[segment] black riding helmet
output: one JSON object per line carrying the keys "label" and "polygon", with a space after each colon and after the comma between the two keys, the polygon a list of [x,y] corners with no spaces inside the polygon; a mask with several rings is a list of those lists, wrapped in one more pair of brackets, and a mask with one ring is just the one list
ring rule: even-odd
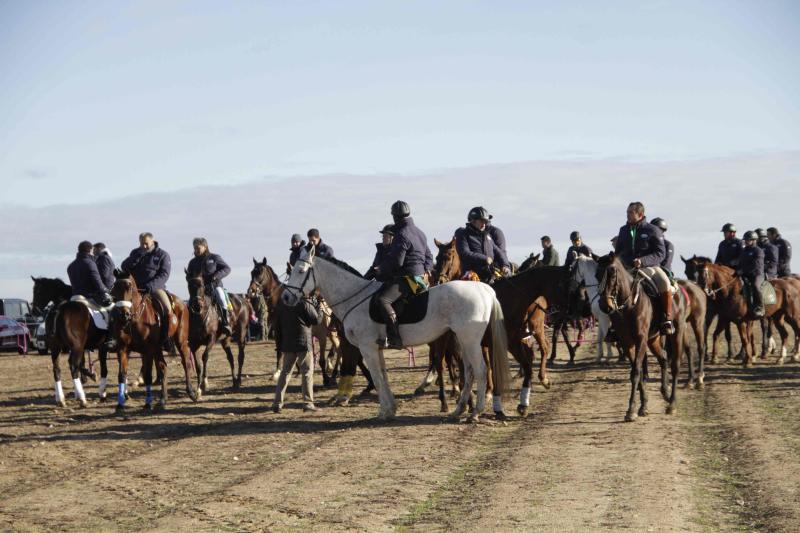
{"label": "black riding helmet", "polygon": [[386,224],[381,231],[378,232],[381,234],[388,234],[394,236],[394,225],[392,224]]}
{"label": "black riding helmet", "polygon": [[757,228],[755,231],[759,239],[767,238],[767,231],[762,228]]}
{"label": "black riding helmet", "polygon": [[650,221],[650,225],[651,224],[657,227],[663,231],[661,232],[666,232],[668,228],[667,224],[665,220],[659,217],[656,217]]}
{"label": "black riding helmet", "polygon": [[410,206],[405,202],[399,200],[392,204],[391,209],[391,216],[398,218],[404,218],[410,216]]}
{"label": "black riding helmet", "polygon": [[724,224],[721,230],[723,232],[733,232],[735,233],[737,231],[735,225],[732,223],[727,223],[725,224]]}
{"label": "black riding helmet", "polygon": [[745,232],[743,240],[747,241],[752,240],[757,240],[757,233],[754,231],[749,231]]}
{"label": "black riding helmet", "polygon": [[478,206],[471,209],[468,214],[468,221],[471,222],[474,220],[483,220],[488,221],[492,219],[492,215],[490,215],[486,209],[481,206]]}
{"label": "black riding helmet", "polygon": [[581,239],[581,236],[579,232],[577,231],[572,231],[569,237],[571,242],[572,240],[573,242],[579,239]]}

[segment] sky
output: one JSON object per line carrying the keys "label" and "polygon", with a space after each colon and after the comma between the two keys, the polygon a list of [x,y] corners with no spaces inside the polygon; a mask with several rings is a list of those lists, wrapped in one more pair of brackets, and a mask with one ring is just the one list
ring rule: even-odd
{"label": "sky", "polygon": [[[313,224],[343,244],[344,259],[368,264],[373,231],[386,223],[383,213],[399,195],[417,199],[448,198],[428,213],[438,233],[461,224],[470,206],[483,203],[501,219],[517,221],[522,207],[561,222],[546,232],[562,234],[580,223],[614,231],[618,221],[567,217],[575,209],[594,213],[597,195],[614,195],[614,204],[625,205],[636,190],[645,204],[658,205],[664,197],[677,199],[667,214],[674,220],[689,210],[708,209],[709,196],[723,186],[716,163],[741,184],[725,193],[703,232],[707,254],[720,221],[746,219],[754,209],[771,213],[772,225],[798,229],[793,209],[776,213],[767,198],[754,205],[751,190],[796,191],[800,125],[800,3],[779,1],[629,2],[200,2],[28,2],[0,0],[0,212],[12,217],[16,233],[0,237],[0,291],[28,294],[27,274],[43,261],[41,271],[62,272],[80,239],[112,241],[104,233],[120,234],[114,249],[134,247],[136,234],[148,228],[180,239],[201,232],[218,235],[219,244],[247,238],[267,255],[279,256],[289,235],[269,233],[272,227],[300,232]],[[230,236],[217,220],[228,220],[232,212],[250,223],[243,235]],[[521,198],[497,203],[496,185],[522,186]],[[251,205],[246,191],[288,194],[281,202],[267,197]],[[192,198],[208,200],[201,215],[186,211]],[[244,269],[247,258],[241,243],[230,246]],[[308,202],[318,206],[317,217],[298,214]],[[517,244],[520,253],[538,243],[538,236]],[[599,175],[616,184],[612,192],[598,186]],[[659,194],[684,186],[689,197]],[[531,174],[509,176],[508,168],[524,169]],[[571,181],[551,183],[550,171]],[[57,213],[79,218],[63,225]],[[523,229],[506,226],[504,231],[527,236]],[[617,169],[628,181],[619,182],[609,169]],[[116,206],[127,218],[115,217],[108,206]],[[473,175],[471,190],[458,180]],[[345,192],[356,187],[357,204]],[[177,241],[170,247],[185,250],[189,245]]]}

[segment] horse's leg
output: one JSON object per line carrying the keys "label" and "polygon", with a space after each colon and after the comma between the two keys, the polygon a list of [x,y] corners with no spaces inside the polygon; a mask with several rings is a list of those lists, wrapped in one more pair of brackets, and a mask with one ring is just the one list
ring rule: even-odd
{"label": "horse's leg", "polygon": [[[598,312],[595,316],[596,318],[598,330],[597,337],[597,351],[596,362],[601,363],[605,357],[604,348],[605,340],[609,327],[609,320],[607,316]],[[609,351],[609,359],[611,355]]]}
{"label": "horse's leg", "polygon": [[[726,331],[726,339],[730,332],[726,328],[727,323],[720,318],[718,318],[716,326],[714,331],[712,335],[712,352],[710,362],[713,364],[717,363],[717,353],[718,337],[722,331]],[[728,351],[728,357],[726,358],[726,362],[732,358],[732,351],[730,347],[730,343],[728,343],[729,350]]]}
{"label": "horse's leg", "polygon": [[193,359],[195,368],[197,383],[197,394],[199,398],[202,394],[202,378],[204,370],[204,366],[202,363],[202,358],[198,352],[201,345],[193,344],[188,344],[190,355]]}
{"label": "horse's leg", "polygon": [[236,383],[236,387],[237,389],[241,387],[242,381],[243,366],[245,359],[245,348],[246,340],[243,332],[237,342],[238,348],[237,360],[238,362],[238,367]]}
{"label": "horse's leg", "polygon": [[752,355],[750,352],[750,344],[749,340],[751,332],[751,322],[742,321],[737,324],[737,328],[741,338],[743,347],[745,351],[743,359],[743,365],[748,369],[752,364]]}
{"label": "horse's leg", "polygon": [[99,356],[101,376],[98,388],[98,394],[100,402],[105,402],[107,398],[106,392],[107,384],[108,368],[107,364],[108,352],[107,348],[102,343],[99,348]]}
{"label": "horse's leg", "polygon": [[155,360],[157,376],[157,380],[161,385],[161,399],[156,403],[155,410],[158,411],[163,411],[166,406],[168,394],[168,388],[167,365],[164,355],[160,347],[155,354]]}
{"label": "horse's leg", "polygon": [[770,324],[772,319],[765,317],[763,317],[759,320],[760,324],[762,333],[761,352],[759,358],[765,359],[769,348],[769,340],[770,334],[767,332],[771,330]]}
{"label": "horse's leg", "polygon": [[[174,343],[178,350],[181,357],[181,362],[184,370],[186,391],[192,401],[197,402],[200,398],[200,392],[199,383],[196,392],[192,384],[191,367],[192,359],[193,357],[196,365],[197,359],[196,353],[192,352],[189,347],[188,341],[184,340],[180,340],[180,342],[176,341]],[[195,368],[195,372],[199,373]]]}
{"label": "horse's leg", "polygon": [[[534,350],[529,346],[521,342],[521,340],[513,339],[518,348],[517,350],[520,355],[519,360],[523,373],[523,382],[520,391],[519,403],[516,411],[523,417],[527,417],[529,412],[533,360],[535,356]],[[546,362],[546,355],[542,352],[542,362]],[[541,381],[542,371],[541,367],[539,376]]]}
{"label": "horse's leg", "polygon": [[276,369],[271,378],[273,381],[277,381],[281,373],[282,366],[281,362],[282,358],[282,353],[280,349],[276,345]]}
{"label": "horse's leg", "polygon": [[448,418],[453,421],[457,421],[464,412],[467,406],[467,404],[471,399],[471,395],[473,380],[473,374],[471,365],[465,364],[464,359],[466,356],[463,349],[462,352],[462,368],[461,375],[463,380],[460,397],[453,412],[448,415]]}
{"label": "horse's leg", "polygon": [[[464,355],[472,360],[472,364],[476,366],[473,370],[474,378],[476,382],[477,395],[475,408],[469,417],[469,421],[476,422],[485,409],[486,399],[490,388],[494,389],[490,371],[491,365],[489,361],[490,354],[488,349],[477,349],[471,348],[476,352],[471,359],[470,354]],[[492,404],[499,419],[502,412],[502,405],[498,410],[498,406]],[[469,345],[464,347],[465,353],[471,349]],[[507,357],[506,353],[501,355]],[[498,394],[497,398],[501,397]]]}
{"label": "horse's leg", "polygon": [[238,388],[237,384],[235,368],[234,356],[230,347],[230,337],[225,337],[220,343],[222,347],[226,354],[227,359],[229,363],[230,370],[232,382],[232,389],[237,389]]}
{"label": "horse's leg", "polygon": [[125,409],[127,378],[128,359],[129,351],[128,346],[119,346],[117,354],[118,354],[118,402],[116,408],[116,412],[121,412]]}
{"label": "horse's leg", "polygon": [[552,339],[551,352],[550,356],[548,360],[548,364],[552,365],[555,361],[557,352],[557,346],[558,336],[560,329],[563,325],[559,318],[558,320],[554,321]]}
{"label": "horse's leg", "polygon": [[666,410],[666,414],[675,414],[677,407],[677,386],[681,360],[682,342],[684,331],[684,326],[678,325],[676,332],[667,338],[669,363],[672,376],[671,390],[671,394],[668,400],[669,404]]}
{"label": "horse's leg", "polygon": [[416,396],[422,394],[425,390],[435,379],[435,373],[437,366],[436,357],[440,354],[438,345],[442,342],[440,337],[429,344],[429,366],[427,372],[423,378],[422,382],[418,385],[413,394]]}
{"label": "horse's leg", "polygon": [[200,389],[202,393],[206,393],[209,387],[208,374],[208,360],[210,351],[216,340],[217,339],[212,338],[204,347],[202,357],[202,380],[200,385]]}
{"label": "horse's leg", "polygon": [[[665,401],[669,401],[670,394],[668,390],[668,375],[667,366],[668,356],[665,357],[664,350],[664,344],[662,344],[661,337],[658,336],[648,342],[650,349],[657,360],[659,365],[661,374],[660,377],[661,382],[660,391],[662,396]],[[666,343],[670,343],[669,335],[666,340]]]}
{"label": "horse's leg", "polygon": [[776,317],[774,321],[776,329],[777,329],[781,338],[781,347],[780,354],[775,363],[779,365],[783,364],[787,355],[787,349],[788,331],[786,328],[784,316],[781,314]]}
{"label": "horse's leg", "polygon": [[360,394],[361,397],[369,396],[370,392],[375,389],[375,384],[372,378],[371,373],[364,362],[363,357],[357,362],[358,369],[360,369],[364,377],[368,381],[367,385]]}
{"label": "horse's leg", "polygon": [[379,396],[380,406],[378,417],[380,420],[387,421],[393,419],[395,414],[394,400],[393,395],[389,387],[387,376],[385,369],[385,364],[382,352],[369,343],[365,343],[360,346],[364,361],[369,370],[374,382]]}
{"label": "horse's leg", "polygon": [[567,328],[568,321],[565,321],[565,325],[562,329],[562,336],[569,353],[568,366],[573,366],[576,350],[576,348],[570,343],[568,327]]}
{"label": "horse's leg", "polygon": [[71,376],[73,381],[75,398],[79,403],[81,408],[87,407],[87,403],[81,377],[81,370],[83,363],[85,348],[82,343],[77,345],[73,345],[70,351],[70,355],[69,360]]}
{"label": "horse's leg", "polygon": [[144,410],[149,411],[152,409],[152,384],[154,357],[153,352],[153,348],[150,348],[143,351],[141,355],[142,359],[142,369],[145,391],[145,403],[143,407]]}
{"label": "horse's leg", "polygon": [[698,355],[698,361],[699,369],[697,375],[697,385],[698,389],[704,389],[704,358],[706,337],[703,325],[699,319],[695,319],[691,323],[695,338],[696,344],[696,348]]}
{"label": "horse's leg", "polygon": [[[484,403],[485,403],[486,397],[493,393],[494,388],[493,383],[493,378],[491,370],[491,359],[492,355],[487,347],[483,346],[482,345],[481,350],[482,359],[484,363],[485,373],[485,379],[486,385],[484,389],[485,391]],[[476,368],[473,372],[476,380],[479,380],[478,370]],[[477,386],[480,387],[479,381]]]}
{"label": "horse's leg", "polygon": [[55,403],[61,407],[66,407],[66,402],[61,379],[60,358],[61,348],[56,347],[51,349],[51,358],[52,362],[55,387]]}
{"label": "horse's leg", "polygon": [[[545,333],[544,335],[543,321],[537,328],[534,333],[534,337],[538,345],[540,354],[540,361],[538,377],[540,382],[545,389],[550,389],[551,385],[547,371],[547,339]],[[534,357],[533,349],[531,346],[531,356]],[[531,367],[533,363],[533,359],[531,359]]]}
{"label": "horse's leg", "polygon": [[436,378],[439,391],[438,392],[440,403],[440,413],[446,413],[450,410],[447,401],[444,373],[444,351],[445,347],[442,342],[442,349],[436,355],[435,361],[436,363]]}
{"label": "horse's leg", "polygon": [[646,351],[646,345],[644,341],[638,340],[636,349],[630,360],[631,369],[630,370],[630,383],[631,387],[629,399],[629,405],[625,417],[625,422],[633,422],[638,416],[635,409],[636,394],[640,387],[642,374],[642,366]]}

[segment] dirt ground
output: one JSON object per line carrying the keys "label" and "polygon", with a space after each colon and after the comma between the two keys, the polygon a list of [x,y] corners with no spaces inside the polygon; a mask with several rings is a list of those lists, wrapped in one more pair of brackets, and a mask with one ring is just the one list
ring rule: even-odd
{"label": "dirt ground", "polygon": [[[79,410],[67,379],[68,408],[54,406],[50,357],[0,354],[0,529],[32,531],[72,530],[261,531],[499,531],[800,531],[800,416],[800,365],[774,366],[774,356],[750,369],[725,364],[709,366],[704,391],[680,389],[678,413],[666,416],[651,365],[650,415],[633,423],[623,423],[629,386],[627,366],[593,364],[592,347],[582,346],[574,368],[560,360],[551,371],[552,389],[534,386],[532,415],[524,420],[515,416],[516,398],[506,400],[506,412],[514,415],[507,424],[456,425],[443,420],[433,387],[423,397],[410,396],[426,370],[426,349],[416,349],[416,368],[409,368],[405,352],[388,353],[391,383],[399,401],[397,421],[378,424],[376,395],[343,408],[325,406],[335,391],[323,389],[316,375],[318,413],[303,413],[297,378],[292,381],[283,413],[272,414],[274,354],[272,343],[248,345],[243,388],[233,393],[225,356],[218,348],[211,354],[211,390],[196,405],[182,392],[178,359],[170,361],[172,392],[166,413],[142,413],[143,391],[134,391],[125,417],[114,414],[114,386],[108,403],[98,403],[95,384],[87,385],[90,407]],[[110,361],[111,382],[116,382],[117,362]],[[365,383],[359,375],[356,390]]]}

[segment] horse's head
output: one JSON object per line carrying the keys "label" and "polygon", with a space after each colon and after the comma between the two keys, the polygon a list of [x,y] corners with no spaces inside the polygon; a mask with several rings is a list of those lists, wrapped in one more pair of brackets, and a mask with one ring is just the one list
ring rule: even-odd
{"label": "horse's head", "polygon": [[185,272],[189,296],[189,305],[192,312],[200,314],[204,311],[205,303],[205,287],[202,275],[193,276],[189,274],[187,269],[184,269]]}
{"label": "horse's head", "polygon": [[624,278],[625,270],[621,263],[617,260],[614,251],[607,255],[598,258],[596,271],[598,279],[599,307],[604,313],[609,314],[617,310],[619,306],[617,302],[619,297],[625,293]]}
{"label": "horse's head", "polygon": [[711,263],[710,258],[694,255],[690,258],[686,260],[683,256],[679,256],[685,265],[685,274],[688,279],[697,283],[700,284],[699,270],[702,265],[709,264]]}
{"label": "horse's head", "polygon": [[539,253],[535,254],[531,253],[523,262],[518,269],[518,273],[532,268],[536,268],[542,266],[542,262]]}
{"label": "horse's head", "polygon": [[138,287],[133,277],[130,273],[121,271],[115,271],[115,281],[110,292],[113,299],[115,301],[114,308],[117,314],[122,317],[120,324],[124,327],[130,322],[132,315],[133,302],[139,298]]}
{"label": "horse's head", "polygon": [[461,272],[460,259],[457,252],[454,239],[446,243],[443,243],[434,238],[434,242],[438,249],[433,272],[433,281],[437,284],[441,284],[459,277]]}
{"label": "horse's head", "polygon": [[257,261],[254,257],[253,260],[254,267],[251,271],[251,279],[247,291],[247,297],[255,297],[267,284],[271,276],[270,269],[268,266],[266,256],[261,261]]}
{"label": "horse's head", "polygon": [[316,289],[316,280],[313,268],[315,260],[315,247],[311,246],[310,248],[302,250],[290,273],[289,277],[284,284],[284,290],[281,298],[284,304],[288,306],[294,306],[298,304],[303,297],[311,295]]}
{"label": "horse's head", "polygon": [[33,314],[42,314],[50,302],[58,302],[66,300],[71,296],[71,288],[58,278],[48,278],[42,277],[38,278],[30,276],[34,284],[33,289],[32,308]]}
{"label": "horse's head", "polygon": [[598,264],[593,257],[579,256],[573,263],[571,266],[571,279],[573,284],[579,285],[593,285],[597,283],[597,274]]}
{"label": "horse's head", "polygon": [[701,262],[696,265],[695,281],[706,293],[710,298],[714,298],[715,293],[712,289],[714,283],[715,275],[712,262]]}

